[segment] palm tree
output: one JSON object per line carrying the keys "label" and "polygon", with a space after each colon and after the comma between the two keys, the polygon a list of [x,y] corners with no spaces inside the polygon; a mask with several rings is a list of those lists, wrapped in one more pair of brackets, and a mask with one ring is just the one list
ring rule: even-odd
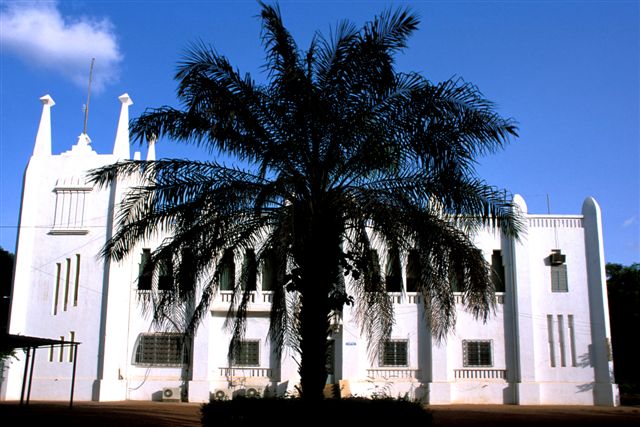
{"label": "palm tree", "polygon": [[167,306],[197,295],[198,302],[187,330],[194,331],[222,282],[228,283],[230,262],[247,258],[234,281],[229,325],[233,332],[230,356],[245,331],[247,304],[256,266],[269,261],[276,272],[269,335],[279,350],[288,345],[298,353],[302,397],[321,399],[326,377],[325,358],[331,316],[352,303],[374,352],[378,342],[390,334],[394,313],[378,263],[377,249],[388,248],[395,254],[411,254],[414,286],[424,297],[429,324],[436,336],[441,338],[456,321],[451,277],[463,292],[467,306],[478,318],[486,318],[492,309],[493,293],[487,265],[468,234],[479,227],[500,227],[505,234],[516,237],[520,229],[519,219],[506,193],[477,178],[474,168],[477,156],[502,148],[517,129],[513,120],[501,118],[476,87],[459,79],[434,84],[418,74],[396,71],[393,56],[406,47],[407,38],[416,30],[419,20],[407,9],[385,12],[360,28],[342,21],[328,39],[317,33],[307,51],[301,51],[283,24],[279,8],[261,3],[262,40],[266,53],[267,83],[260,84],[236,71],[226,58],[204,44],[195,45],[182,59],[176,77],[181,108],[164,107],[148,110],[132,123],[132,135],[139,141],[161,137],[199,146],[211,153],[220,152],[237,161],[233,167],[214,161],[170,160],[121,162],[93,172],[93,180],[103,186],[134,174],[144,182],[129,192],[122,204],[117,231],[104,248],[104,256],[121,260],[140,242],[159,233],[168,236],[152,255],[152,265],[168,257],[174,261],[175,285],[162,302]]}

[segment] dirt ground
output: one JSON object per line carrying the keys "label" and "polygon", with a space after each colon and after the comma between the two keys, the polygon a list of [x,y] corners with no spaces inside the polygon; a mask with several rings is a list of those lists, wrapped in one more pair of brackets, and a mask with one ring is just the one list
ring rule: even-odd
{"label": "dirt ground", "polygon": [[[161,427],[178,426],[193,427],[200,426],[200,404],[126,401],[127,402],[77,402],[71,410],[66,403],[32,402],[27,406],[21,406],[15,402],[0,402],[0,422],[3,426],[32,425],[41,425],[73,427],[85,426],[94,427],[140,427],[147,426]],[[536,426],[551,427],[555,426],[570,427],[577,426],[640,426],[640,407],[623,406],[618,408],[565,406],[516,406],[494,405],[439,405],[426,407],[433,415],[435,426],[477,427],[482,426]]]}

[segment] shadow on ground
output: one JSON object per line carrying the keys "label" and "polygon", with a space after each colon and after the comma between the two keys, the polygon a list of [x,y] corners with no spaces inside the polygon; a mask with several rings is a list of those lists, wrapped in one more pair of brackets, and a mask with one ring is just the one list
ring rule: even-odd
{"label": "shadow on ground", "polygon": [[[0,419],[3,426],[52,425],[63,425],[67,427],[87,426],[92,427],[174,427],[178,426],[193,427],[200,427],[200,404],[184,403],[140,402],[128,401],[124,402],[78,402],[71,410],[66,403],[33,402],[28,406],[21,406],[15,402],[0,402]],[[432,412],[435,426],[451,427],[514,426],[523,427],[530,426],[557,427],[614,426],[640,426],[640,407],[625,406],[616,408],[603,407],[551,406],[464,405],[439,405],[426,407]],[[288,423],[285,417],[282,424]],[[337,418],[335,426],[340,425]]]}

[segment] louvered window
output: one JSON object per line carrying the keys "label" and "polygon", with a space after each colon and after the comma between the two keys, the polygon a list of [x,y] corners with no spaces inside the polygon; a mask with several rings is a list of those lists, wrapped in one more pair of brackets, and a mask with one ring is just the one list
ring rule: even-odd
{"label": "louvered window", "polygon": [[551,266],[551,274],[552,292],[568,292],[567,269],[565,264],[561,265],[555,265]]}

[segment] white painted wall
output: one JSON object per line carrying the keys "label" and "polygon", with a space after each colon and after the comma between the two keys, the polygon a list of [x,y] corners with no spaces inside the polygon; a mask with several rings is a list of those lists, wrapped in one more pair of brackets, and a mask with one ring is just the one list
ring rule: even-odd
{"label": "white painted wall", "polygon": [[[424,320],[424,309],[419,296],[402,292],[394,306],[396,319],[391,338],[409,340],[409,366],[387,370],[379,365],[376,354],[368,354],[366,338],[362,337],[351,306],[345,307],[341,324],[336,331],[336,381],[346,380],[353,395],[383,394],[416,398],[432,404],[457,403],[586,404],[617,405],[617,389],[613,381],[608,338],[610,337],[604,275],[600,209],[592,198],[586,200],[581,215],[529,215],[523,198],[516,196],[528,229],[517,243],[491,231],[479,231],[473,240],[489,262],[494,250],[502,250],[507,288],[486,324],[473,318],[459,303],[457,327],[441,342],[436,342]],[[85,171],[130,156],[127,121],[131,99],[126,94],[120,97],[121,112],[112,154],[100,155],[92,151],[84,134],[70,151],[52,156],[50,137],[51,98],[43,97],[43,113],[33,155],[25,174],[10,329],[11,333],[67,340],[72,330],[79,343],[76,400],[160,400],[163,387],[188,387],[188,399],[197,402],[207,402],[218,389],[231,395],[246,387],[276,390],[278,394],[294,393],[299,380],[295,356],[285,352],[278,360],[268,339],[269,315],[268,295],[258,290],[250,307],[246,338],[260,340],[260,369],[271,369],[271,379],[261,371],[243,378],[226,375],[228,345],[231,335],[224,325],[229,303],[223,294],[216,295],[209,314],[193,341],[193,365],[187,373],[180,368],[136,366],[133,359],[139,334],[155,331],[148,317],[141,312],[137,279],[142,247],[156,248],[163,235],[144,243],[123,261],[106,263],[97,254],[115,228],[112,220],[118,202],[134,180],[119,182],[116,187],[86,189],[82,226],[75,220],[64,230],[56,219],[56,201],[70,184],[80,188]],[[71,365],[67,349],[60,362],[59,351],[38,350],[31,394],[31,399],[68,400]],[[488,378],[456,378],[456,370],[463,369],[462,340],[492,340],[493,366],[476,369]],[[548,257],[552,249],[561,249],[567,258],[569,293],[552,292]],[[24,365],[22,360],[12,363],[2,398],[19,400]],[[76,255],[80,255],[78,303],[63,307],[67,257],[71,260],[70,288],[74,288]],[[551,366],[547,322],[549,314],[554,321],[555,366]],[[56,314],[52,314],[58,262],[61,266],[61,287]],[[561,366],[559,316],[563,318],[565,366]],[[573,338],[567,325],[570,314],[574,320]],[[147,158],[155,159],[155,149],[151,146]],[[576,364],[572,364],[571,347],[575,353]]]}

